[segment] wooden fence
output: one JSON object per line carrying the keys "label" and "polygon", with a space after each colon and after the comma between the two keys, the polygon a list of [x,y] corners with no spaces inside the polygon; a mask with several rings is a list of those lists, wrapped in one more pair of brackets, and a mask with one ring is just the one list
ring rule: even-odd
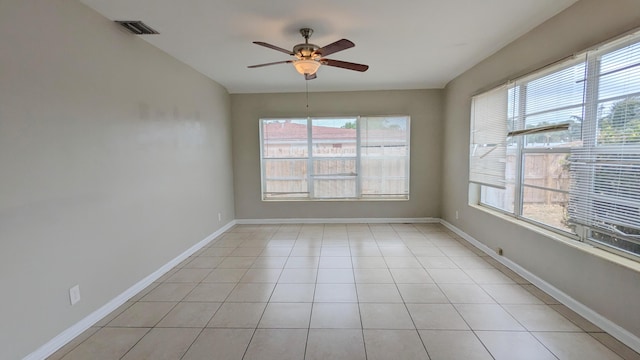
{"label": "wooden fence", "polygon": [[[313,171],[314,191],[316,197],[355,197],[357,169],[355,146],[339,148],[330,146],[314,147]],[[362,181],[362,194],[402,194],[407,192],[406,185],[407,166],[406,147],[397,147],[362,149],[360,168]],[[298,159],[287,159],[269,158],[265,159],[263,164],[266,177],[266,193],[301,193],[306,192],[308,188],[309,163],[307,157]],[[306,151],[270,147],[265,155],[286,156],[306,156]]]}

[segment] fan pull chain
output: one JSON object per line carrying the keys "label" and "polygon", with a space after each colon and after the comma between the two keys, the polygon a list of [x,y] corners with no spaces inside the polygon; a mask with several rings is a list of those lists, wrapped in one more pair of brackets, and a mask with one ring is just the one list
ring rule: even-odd
{"label": "fan pull chain", "polygon": [[308,84],[308,80],[305,79],[306,95],[306,104],[307,118],[311,117],[310,116],[309,109],[309,97]]}

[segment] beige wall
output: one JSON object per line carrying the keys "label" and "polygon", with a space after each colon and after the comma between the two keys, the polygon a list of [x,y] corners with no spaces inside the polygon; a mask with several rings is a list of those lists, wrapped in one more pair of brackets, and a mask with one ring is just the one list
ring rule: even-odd
{"label": "beige wall", "polygon": [[[0,4],[0,181],[0,359],[20,359],[36,349],[234,218],[229,97],[225,89],[140,39],[122,31],[111,22],[75,1],[3,0]],[[69,303],[69,287],[80,284],[82,300],[72,308]],[[218,212],[222,213],[222,221],[218,222]]]}
{"label": "beige wall", "polygon": [[442,90],[410,90],[406,91],[378,91],[309,93],[309,110],[311,116],[370,115],[409,115],[411,119],[411,169],[409,201],[363,201],[285,202],[261,202],[259,130],[258,121],[262,117],[306,116],[305,94],[231,94],[233,133],[233,145],[236,219],[301,218],[411,218],[440,216],[440,186],[442,122]]}
{"label": "beige wall", "polygon": [[[640,274],[528,230],[474,208],[468,206],[468,145],[470,98],[473,93],[581,50],[640,25],[640,5],[637,0],[582,0],[458,77],[447,85],[444,104],[445,118],[445,131],[443,153],[443,218],[491,248],[503,247],[505,256],[585,305],[622,327],[636,336],[640,336],[640,312],[635,310],[640,296]],[[459,221],[454,217],[457,210],[460,215]]]}

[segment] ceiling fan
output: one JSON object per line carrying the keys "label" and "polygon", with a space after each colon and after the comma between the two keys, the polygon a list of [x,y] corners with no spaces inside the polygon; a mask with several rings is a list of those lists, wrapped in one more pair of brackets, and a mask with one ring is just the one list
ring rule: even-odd
{"label": "ceiling fan", "polygon": [[292,60],[281,61],[248,66],[248,68],[254,68],[279,64],[288,63],[292,63],[297,71],[304,76],[306,80],[311,80],[317,77],[316,72],[321,65],[324,65],[362,72],[366,71],[370,67],[366,65],[324,58],[326,56],[355,46],[354,43],[346,39],[342,39],[323,47],[320,47],[314,44],[310,44],[308,41],[313,32],[311,28],[303,28],[299,30],[305,41],[305,43],[295,45],[292,51],[273,45],[263,42],[255,41],[252,43],[285,53],[296,58]]}

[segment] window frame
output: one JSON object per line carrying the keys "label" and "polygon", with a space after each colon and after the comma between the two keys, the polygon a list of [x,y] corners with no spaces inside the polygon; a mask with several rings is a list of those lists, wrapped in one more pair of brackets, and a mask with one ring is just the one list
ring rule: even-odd
{"label": "window frame", "polygon": [[[410,201],[411,135],[411,117],[407,115],[356,115],[340,116],[276,117],[261,117],[258,122],[259,130],[261,201],[266,202],[326,202],[345,201],[349,202],[358,201]],[[362,193],[362,184],[365,178],[371,178],[363,175],[362,168],[362,156],[361,149],[362,133],[360,123],[369,118],[404,118],[406,122],[406,156],[402,156],[406,161],[403,178],[406,182],[406,194],[390,195],[367,195]],[[308,156],[296,158],[291,157],[275,158],[265,157],[264,151],[265,147],[263,130],[264,121],[272,121],[275,120],[306,120],[307,134],[306,143]],[[314,143],[313,134],[313,120],[333,120],[331,119],[354,120],[356,124],[355,148],[356,152],[354,156],[313,156]],[[307,173],[305,178],[307,183],[307,196],[295,197],[268,197],[266,189],[267,184],[265,160],[305,160],[307,164]],[[343,177],[353,177],[355,182],[355,195],[351,197],[315,197],[315,181],[319,178]],[[356,171],[355,175],[347,174],[338,174],[318,175],[314,174],[314,161],[331,159],[344,160],[355,160]],[[384,172],[378,178],[385,179]],[[395,155],[387,158],[399,157]]]}

